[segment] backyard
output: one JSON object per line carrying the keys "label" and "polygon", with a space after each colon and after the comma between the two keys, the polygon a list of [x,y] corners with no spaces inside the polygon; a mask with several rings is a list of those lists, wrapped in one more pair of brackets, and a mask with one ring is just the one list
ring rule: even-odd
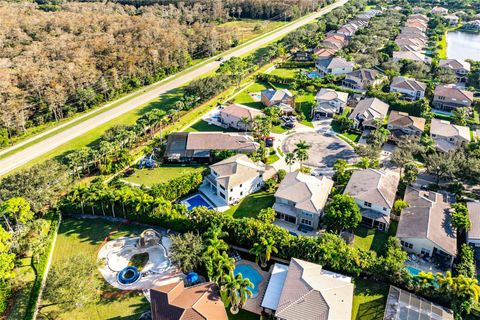
{"label": "backyard", "polygon": [[256,217],[261,209],[268,208],[272,207],[275,201],[273,194],[269,192],[264,191],[260,191],[249,195],[242,200],[238,205],[230,207],[231,208],[224,213],[231,215],[236,218],[251,217]]}
{"label": "backyard", "polygon": [[155,184],[164,183],[176,178],[190,173],[203,171],[206,168],[203,166],[191,166],[169,165],[162,165],[156,168],[150,169],[135,169],[135,172],[131,176],[122,178],[124,180],[128,182],[149,187]]}
{"label": "backyard", "polygon": [[398,224],[398,221],[392,221],[389,229],[388,233],[382,232],[377,230],[371,229],[361,226],[357,227],[357,228],[354,232],[354,239],[353,246],[359,248],[366,250],[372,250],[380,254],[384,248],[387,241],[390,236],[395,236]]}
{"label": "backyard", "polygon": [[222,127],[207,123],[206,121],[202,120],[201,120],[184,130],[184,132],[238,132],[238,130],[231,128],[222,128]]}
{"label": "backyard", "polygon": [[[106,237],[116,238],[124,236],[137,235],[146,228],[139,225],[117,223],[99,219],[65,219],[61,224],[53,254],[52,267],[53,268],[64,259],[71,257],[75,254],[81,252],[89,256],[96,261],[96,253]],[[81,308],[77,308],[67,312],[62,311],[62,306],[50,306],[44,307],[41,311],[42,313],[54,310],[58,312],[56,319],[74,319],[78,320],[97,319],[120,319],[124,320],[131,319],[138,319],[142,313],[149,309],[149,304],[141,292],[131,292],[121,291],[107,285],[101,295],[101,299],[97,303]],[[44,301],[44,305],[48,304],[48,301]],[[91,272],[98,272],[96,269]]]}
{"label": "backyard", "polygon": [[384,311],[389,288],[388,285],[359,278],[355,278],[354,281],[355,286],[352,313],[352,320],[382,320],[384,317]]}

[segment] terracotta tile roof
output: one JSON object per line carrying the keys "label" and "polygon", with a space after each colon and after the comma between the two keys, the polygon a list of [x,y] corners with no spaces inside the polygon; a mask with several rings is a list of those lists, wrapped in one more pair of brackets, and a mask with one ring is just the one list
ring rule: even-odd
{"label": "terracotta tile roof", "polygon": [[399,176],[393,172],[388,172],[372,169],[365,169],[354,171],[344,191],[344,194],[348,194],[357,199],[391,209],[395,200],[396,193],[399,182]]}
{"label": "terracotta tile roof", "polygon": [[427,87],[425,83],[415,80],[417,79],[402,77],[394,77],[391,84],[391,87],[398,88],[400,88],[415,91],[420,91],[424,92],[425,91]]}
{"label": "terracotta tile roof", "polygon": [[232,116],[239,119],[244,118],[248,118],[249,120],[253,120],[258,116],[262,116],[263,112],[257,109],[252,108],[239,104],[232,104],[220,110],[220,115],[224,114]]}
{"label": "terracotta tile roof", "polygon": [[320,178],[312,176],[299,172],[292,172],[287,174],[280,184],[275,194],[275,197],[279,197],[294,202],[297,209],[315,213],[320,213],[323,209],[333,186],[333,181],[327,177],[323,176]]}
{"label": "terracotta tile roof", "polygon": [[402,210],[396,236],[399,238],[414,238],[427,239],[431,241],[441,249],[454,257],[457,253],[457,244],[456,233],[451,226],[451,213],[450,215],[451,206],[442,194],[430,191],[418,190],[408,186],[405,195],[404,200],[408,203],[408,207]]}
{"label": "terracotta tile roof", "polygon": [[473,102],[474,97],[473,96],[473,92],[468,91],[459,89],[459,88],[449,86],[441,85],[437,85],[434,91],[434,96],[439,96],[456,99],[461,101],[466,100]]}
{"label": "terracotta tile roof", "polygon": [[425,125],[426,120],[423,118],[411,116],[408,113],[396,111],[392,111],[390,114],[388,121],[388,124],[400,128],[412,127],[418,130],[423,131],[424,131]]}
{"label": "terracotta tile roof", "polygon": [[314,54],[319,58],[327,57],[331,57],[334,56],[337,51],[337,50],[330,48],[317,48],[314,50]]}
{"label": "terracotta tile roof", "polygon": [[154,288],[150,290],[152,316],[152,320],[228,320],[224,304],[221,300],[218,291],[218,286],[212,282],[200,284],[195,286],[185,288],[182,280],[181,281]]}
{"label": "terracotta tile roof", "polygon": [[275,314],[276,318],[287,320],[317,320],[340,319],[350,319],[352,311],[354,286],[351,282],[351,278],[338,274],[324,270],[320,265],[293,258],[290,262],[287,275],[282,290],[278,305]]}

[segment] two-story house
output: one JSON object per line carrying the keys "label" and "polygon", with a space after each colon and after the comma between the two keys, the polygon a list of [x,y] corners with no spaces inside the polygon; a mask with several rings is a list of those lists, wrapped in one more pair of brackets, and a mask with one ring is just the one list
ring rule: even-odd
{"label": "two-story house", "polygon": [[211,201],[219,206],[236,204],[246,196],[259,190],[263,187],[265,181],[272,177],[275,173],[274,168],[253,162],[249,157],[243,154],[239,154],[209,166],[210,172],[204,179],[203,185],[200,189]]}
{"label": "two-story house", "polygon": [[434,97],[432,103],[433,107],[437,109],[445,111],[450,112],[457,108],[465,107],[466,108],[470,108],[474,100],[473,93],[469,91],[463,90],[454,86],[441,85],[437,85],[434,91]]}
{"label": "two-story house", "polygon": [[390,139],[394,141],[398,141],[402,137],[407,136],[411,136],[420,137],[424,131],[425,127],[426,120],[423,118],[411,116],[408,113],[396,111],[392,111],[389,116],[387,124],[387,128],[390,132]]}
{"label": "two-story house", "polygon": [[448,9],[443,7],[436,6],[433,8],[432,9],[431,13],[435,15],[447,15],[448,13]]}
{"label": "two-story house", "polygon": [[321,77],[325,76],[329,74],[335,76],[346,74],[353,71],[354,65],[353,63],[345,60],[346,59],[336,57],[332,57],[327,59],[321,59],[316,61],[316,67],[318,70]]}
{"label": "two-story house", "polygon": [[442,194],[430,191],[419,190],[408,186],[405,192],[404,200],[409,205],[401,211],[396,237],[400,239],[403,249],[409,252],[426,257],[431,257],[438,263],[446,267],[451,267],[453,260],[457,253],[457,245],[456,232],[451,225],[451,206],[446,196]]}
{"label": "two-story house", "polygon": [[436,144],[436,148],[441,151],[446,152],[457,149],[468,144],[471,140],[470,133],[470,129],[465,126],[456,125],[452,124],[448,121],[435,118],[431,120],[430,135]]}
{"label": "two-story house", "polygon": [[383,120],[387,115],[389,109],[389,105],[382,101],[376,98],[368,98],[366,99],[360,100],[354,109],[350,114],[349,117],[354,123],[354,128],[370,128],[374,129],[377,127],[376,120]]}
{"label": "two-story house", "polygon": [[406,100],[410,100],[410,101],[422,99],[425,95],[425,93],[427,86],[426,84],[415,79],[398,76],[399,77],[394,77],[390,86],[390,92],[396,92],[400,93],[402,98]]}
{"label": "two-story house", "polygon": [[277,218],[296,226],[301,226],[306,229],[314,230],[318,229],[319,223],[321,217],[326,203],[333,186],[333,181],[325,176],[317,177],[299,172],[292,172],[287,174],[280,184],[275,194],[275,203],[273,207],[276,213]]}
{"label": "two-story house", "polygon": [[381,84],[386,78],[386,77],[380,75],[378,71],[372,69],[362,68],[361,69],[355,70],[351,72],[346,74],[345,78],[342,82],[342,86],[355,90],[364,91],[370,86],[377,86]]}
{"label": "two-story house", "polygon": [[458,82],[463,83],[467,82],[468,78],[468,74],[469,74],[471,70],[471,66],[470,63],[463,60],[453,59],[443,59],[439,61],[439,68],[443,68],[451,70],[456,74]]}
{"label": "two-story house", "polygon": [[273,106],[286,105],[292,107],[294,106],[294,101],[293,94],[287,89],[274,90],[274,89],[261,90],[261,103],[267,107]]}
{"label": "two-story house", "polygon": [[363,169],[354,171],[343,193],[353,197],[360,208],[362,219],[362,224],[370,228],[375,228],[384,232],[388,231],[390,223],[390,214],[393,207],[398,186],[400,180],[398,174],[392,171],[382,171],[374,169]]}
{"label": "two-story house", "polygon": [[317,116],[328,117],[332,117],[337,114],[342,113],[348,101],[348,93],[344,92],[340,92],[332,89],[323,88],[316,94],[316,100],[317,104],[312,108],[312,114],[314,119]]}

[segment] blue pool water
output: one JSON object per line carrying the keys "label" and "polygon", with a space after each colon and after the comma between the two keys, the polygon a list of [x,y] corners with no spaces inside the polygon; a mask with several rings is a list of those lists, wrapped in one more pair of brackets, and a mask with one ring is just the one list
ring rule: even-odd
{"label": "blue pool water", "polygon": [[254,286],[249,288],[252,292],[252,297],[254,298],[258,296],[258,285],[262,282],[263,278],[262,277],[253,267],[249,265],[240,264],[235,267],[234,272],[235,276],[240,273],[242,274],[243,278],[247,278],[252,282]]}
{"label": "blue pool water", "polygon": [[416,268],[411,266],[407,266],[406,268],[409,273],[413,276],[414,276],[414,277],[418,275],[422,270]]}
{"label": "blue pool water", "polygon": [[191,210],[196,207],[203,206],[209,209],[213,209],[211,205],[199,194],[197,194],[183,201],[186,205],[188,210]]}

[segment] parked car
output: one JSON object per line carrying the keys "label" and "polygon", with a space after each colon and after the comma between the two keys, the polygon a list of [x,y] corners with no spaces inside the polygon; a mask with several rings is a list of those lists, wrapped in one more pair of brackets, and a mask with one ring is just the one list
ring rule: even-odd
{"label": "parked car", "polygon": [[273,147],[274,142],[274,138],[272,137],[269,137],[265,138],[265,146],[268,147]]}
{"label": "parked car", "polygon": [[282,127],[289,129],[292,129],[296,126],[291,122],[286,122],[282,124]]}
{"label": "parked car", "polygon": [[217,62],[221,62],[224,61],[224,57],[220,57],[216,59]]}

